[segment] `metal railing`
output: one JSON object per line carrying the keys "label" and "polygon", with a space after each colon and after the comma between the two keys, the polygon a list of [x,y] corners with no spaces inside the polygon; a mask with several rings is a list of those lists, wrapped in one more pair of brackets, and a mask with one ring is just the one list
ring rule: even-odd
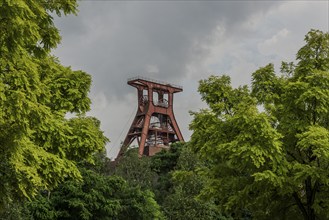
{"label": "metal railing", "polygon": [[141,76],[137,76],[135,77],[128,78],[127,82],[128,81],[129,82],[130,81],[137,80],[141,79],[139,80],[143,80],[151,82],[160,84],[165,85],[166,85],[177,88],[182,89],[184,88],[181,86],[166,82],[158,80],[156,80],[146,77]]}
{"label": "metal railing", "polygon": [[148,96],[146,95],[144,95],[140,97],[140,102],[144,105],[146,105],[148,102]]}
{"label": "metal railing", "polygon": [[153,101],[154,105],[157,106],[168,108],[169,105],[167,100],[159,100],[157,101]]}

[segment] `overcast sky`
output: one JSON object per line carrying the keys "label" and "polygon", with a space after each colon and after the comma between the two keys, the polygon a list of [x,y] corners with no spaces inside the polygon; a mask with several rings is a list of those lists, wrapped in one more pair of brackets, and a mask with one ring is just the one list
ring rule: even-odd
{"label": "overcast sky", "polygon": [[97,117],[101,122],[101,128],[111,140],[107,147],[108,156],[112,158],[117,155],[121,141],[123,141],[135,114],[137,107],[136,89],[127,85],[127,79],[138,75],[169,82],[183,86],[184,92],[175,94],[174,105],[175,115],[185,140],[189,141],[191,133],[187,128],[192,119],[188,111],[196,111],[206,106],[200,99],[197,89],[199,80],[204,79],[211,75],[219,75],[226,74],[230,76],[234,86],[249,84],[252,72],[269,63],[274,63],[279,70],[281,61],[294,61],[296,52],[303,44],[304,35],[311,29],[329,30],[329,1],[141,1],[80,1],[78,15],[59,18],[54,19],[57,26],[61,31],[62,43],[53,53],[60,58],[62,64],[69,66],[76,70],[82,69],[92,75],[93,83],[90,95],[92,102],[92,109],[89,114]]}

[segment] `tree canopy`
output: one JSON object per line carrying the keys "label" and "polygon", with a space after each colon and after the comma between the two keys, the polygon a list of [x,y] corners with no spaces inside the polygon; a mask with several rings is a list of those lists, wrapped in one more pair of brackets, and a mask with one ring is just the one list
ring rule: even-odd
{"label": "tree canopy", "polygon": [[282,74],[276,74],[272,64],[263,67],[252,74],[252,84],[250,89],[246,86],[232,87],[228,76],[212,76],[205,80],[200,80],[199,93],[210,108],[193,113],[194,117],[191,127],[193,132],[191,143],[194,150],[207,162],[207,166],[200,172],[209,178],[200,198],[211,198],[216,200],[221,211],[233,213],[236,218],[247,214],[257,219],[289,219],[296,216],[305,219],[327,219],[329,207],[328,193],[329,187],[328,177],[329,151],[329,34],[316,30],[311,30],[305,37],[306,44],[299,50],[296,56],[297,63],[283,61],[281,69]]}
{"label": "tree canopy", "polygon": [[[58,29],[54,25],[52,17],[55,13],[59,16],[76,12],[77,4],[76,0],[60,0],[56,1],[40,0],[0,0],[0,104],[1,108],[0,121],[0,214],[13,198],[31,198],[37,194],[40,189],[52,189],[67,178],[82,179],[75,162],[82,159],[92,162],[92,156],[95,152],[103,150],[107,139],[100,130],[99,123],[96,119],[83,116],[90,107],[90,101],[88,97],[91,81],[91,76],[82,71],[74,71],[69,67],[62,66],[58,60],[49,53],[61,40]],[[65,117],[68,112],[76,113],[77,117],[69,119]]]}
{"label": "tree canopy", "polygon": [[[66,181],[62,183],[51,192],[47,191],[43,192],[35,199],[27,205],[27,209],[30,216],[34,219],[46,220],[47,219],[72,219],[97,220],[101,219],[105,220],[110,219],[163,219],[163,216],[157,203],[154,199],[154,194],[149,190],[143,190],[138,186],[132,186],[120,176],[114,175],[106,175],[99,170],[97,166],[85,165],[80,164],[79,169],[81,173],[83,181],[79,181],[72,179]],[[95,159],[99,167],[105,166],[104,162],[100,161],[100,157]]]}

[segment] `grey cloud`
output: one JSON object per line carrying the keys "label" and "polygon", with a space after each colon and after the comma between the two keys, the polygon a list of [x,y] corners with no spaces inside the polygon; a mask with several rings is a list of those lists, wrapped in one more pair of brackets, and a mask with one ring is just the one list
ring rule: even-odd
{"label": "grey cloud", "polygon": [[[210,32],[220,24],[225,25],[226,29],[232,29],[248,17],[251,13],[269,9],[275,3],[271,2],[256,3],[250,2],[193,2],[167,2],[163,1],[157,2],[115,2],[109,1],[85,2],[81,1],[79,16],[55,20],[64,35],[63,44],[56,52],[65,60],[72,60],[69,64],[83,67],[88,66],[86,70],[95,75],[94,82],[96,91],[101,90],[112,96],[121,96],[129,90],[123,84],[128,77],[137,74],[144,74],[151,77],[172,82],[181,82],[186,76],[186,63],[192,60],[197,62],[197,53],[191,50],[195,40],[205,41]],[[160,72],[156,74],[147,73],[147,65],[155,65]],[[74,55],[70,55],[71,51],[70,45],[74,45]],[[198,53],[207,53],[207,51],[198,50]],[[66,59],[67,55],[72,57]]]}
{"label": "grey cloud", "polygon": [[[129,119],[134,113],[136,105],[135,90],[126,84],[127,78],[137,74],[182,85],[185,92],[175,95],[175,107],[176,117],[186,140],[189,140],[188,125],[191,119],[188,112],[206,106],[201,101],[197,91],[197,81],[211,74],[228,73],[232,78],[234,86],[248,83],[250,79],[250,73],[260,66],[272,61],[272,54],[277,55],[277,50],[293,45],[298,48],[296,41],[301,42],[302,35],[308,31],[301,27],[305,22],[309,25],[319,22],[319,18],[323,17],[323,11],[319,12],[323,5],[313,9],[308,5],[304,8],[309,16],[304,18],[303,14],[293,10],[296,2],[290,3],[286,1],[153,1],[81,1],[78,16],[70,16],[63,18],[55,19],[56,25],[60,28],[63,38],[62,43],[54,53],[58,56],[64,65],[70,65],[75,69],[81,69],[91,74],[93,78],[93,85],[91,95],[93,102],[91,114],[99,118],[102,123],[102,128],[111,140],[109,157],[115,156],[119,145],[128,129]],[[269,45],[265,48],[267,53],[263,54],[256,47],[285,28],[297,33],[289,36],[289,46],[285,38],[279,42],[283,46]],[[297,4],[307,4],[305,1]]]}

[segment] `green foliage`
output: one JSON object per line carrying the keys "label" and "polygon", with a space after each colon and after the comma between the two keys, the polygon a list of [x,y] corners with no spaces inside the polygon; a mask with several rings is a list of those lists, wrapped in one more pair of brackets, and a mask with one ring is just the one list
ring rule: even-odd
{"label": "green foliage", "polygon": [[[0,107],[1,105],[0,120],[0,213],[7,213],[8,205],[18,199],[31,199],[42,189],[50,190],[68,178],[73,178],[77,180],[83,180],[75,162],[85,159],[92,163],[91,157],[95,152],[103,151],[106,139],[100,130],[98,120],[83,115],[89,110],[90,100],[88,94],[92,78],[84,72],[71,70],[71,68],[62,66],[59,61],[50,54],[51,49],[55,48],[60,41],[59,31],[53,24],[52,14],[56,13],[57,15],[75,13],[77,5],[76,0],[41,1],[31,0],[0,0]],[[79,114],[76,118],[66,119],[65,115],[69,112]]]}
{"label": "green foliage", "polygon": [[157,175],[151,168],[151,161],[149,157],[139,158],[138,153],[138,148],[134,148],[127,151],[124,155],[116,166],[113,173],[115,175],[121,176],[123,178],[132,186],[136,187],[137,185],[143,189],[148,189],[150,190],[154,188],[154,185],[157,179]]}
{"label": "green foliage", "polygon": [[[46,220],[50,220],[55,219],[59,216],[58,215],[52,204],[49,200],[49,198],[50,192],[46,191],[44,191],[44,192],[36,196],[32,202],[28,202],[28,203],[25,207],[28,211],[29,209],[29,214],[31,219]],[[24,215],[23,218],[25,217]]]}
{"label": "green foliage", "polygon": [[206,80],[201,80],[198,91],[200,92],[202,98],[210,107],[217,114],[221,117],[225,117],[225,115],[233,115],[237,109],[240,104],[253,104],[254,100],[248,96],[248,90],[247,86],[240,87],[234,90],[230,85],[230,77],[225,75],[221,77],[211,76]]}
{"label": "green foliage", "polygon": [[[151,169],[157,173],[158,177],[153,189],[156,196],[156,199],[159,204],[163,206],[163,204],[167,196],[169,196],[172,192],[173,183],[172,182],[172,173],[175,169],[182,149],[185,145],[184,143],[176,142],[170,146],[170,149],[161,151],[153,156],[151,160]],[[161,208],[165,209],[164,207]]]}
{"label": "green foliage", "polygon": [[153,170],[159,174],[165,174],[171,171],[176,167],[181,151],[185,144],[180,142],[176,142],[170,146],[170,148],[168,151],[164,150],[154,155],[151,159],[152,161],[151,166],[152,170]]}
{"label": "green foliage", "polygon": [[149,190],[143,191],[138,187],[127,188],[126,192],[121,193],[120,197],[122,201],[123,211],[118,215],[117,219],[142,220],[147,219],[151,220],[156,219],[156,220],[165,219],[160,209],[160,207],[154,198],[154,193]]}
{"label": "green foliage", "polygon": [[120,203],[115,196],[115,192],[121,190],[124,186],[124,182],[122,179],[115,177],[108,177],[100,175],[93,171],[82,169],[83,182],[79,182],[75,180],[66,181],[65,183],[60,185],[58,189],[51,194],[51,201],[57,213],[59,219],[110,219],[117,215],[120,209]]}
{"label": "green foliage", "polygon": [[[328,115],[329,101],[329,34],[320,31],[312,30],[305,37],[306,45],[297,52],[297,64],[282,62],[281,71],[285,74],[281,76],[276,76],[272,63],[260,69],[253,73],[251,92],[246,86],[232,89],[229,77],[225,76],[220,77],[212,76],[208,79],[200,81],[199,91],[203,99],[209,104],[209,109],[194,113],[194,119],[190,126],[194,132],[192,136],[191,145],[193,149],[207,164],[199,171],[207,180],[205,186],[199,197],[203,199],[215,199],[219,204],[218,208],[223,212],[231,212],[234,218],[240,218],[249,213],[256,219],[288,219],[298,216],[305,219],[328,219],[329,200],[325,196],[328,191],[328,162],[329,148],[328,139],[329,119]],[[259,105],[263,106],[264,112],[259,112]]]}
{"label": "green foliage", "polygon": [[162,219],[163,217],[159,206],[154,199],[154,194],[148,190],[143,190],[137,186],[132,186],[126,182],[123,178],[114,175],[109,176],[99,171],[104,169],[105,163],[103,155],[99,154],[94,156],[96,166],[89,164],[86,161],[80,164],[80,169],[82,177],[82,181],[70,179],[61,184],[52,191],[43,191],[31,202],[29,202],[27,207],[33,219],[112,219]]}
{"label": "green foliage", "polygon": [[219,220],[231,219],[223,217],[218,210],[213,200],[209,201],[204,201],[197,199],[198,194],[199,195],[205,184],[206,178],[198,173],[198,171],[203,165],[197,155],[193,152],[188,144],[181,146],[181,153],[174,171],[172,172],[172,176],[171,181],[173,186],[169,195],[165,199],[162,206],[166,215],[168,219],[221,219]]}
{"label": "green foliage", "polygon": [[173,171],[176,166],[182,148],[184,144],[182,143],[176,143],[171,145],[170,149],[161,151],[150,158],[151,157],[145,157],[139,158],[138,153],[138,149],[134,148],[127,151],[124,155],[111,173],[120,176],[126,180],[131,186],[138,186],[144,189],[148,189],[152,191],[156,194],[156,199],[159,204],[161,204],[164,198],[169,193],[171,186],[171,176],[170,172]]}
{"label": "green foliage", "polygon": [[[196,154],[192,152],[186,143],[176,143],[171,146],[169,150],[163,150],[150,158],[146,157],[139,158],[137,149],[132,149],[127,152],[117,165],[114,173],[126,179],[131,186],[145,188],[151,190],[156,194],[155,198],[165,215],[166,219],[183,219],[187,218],[194,219],[225,219],[218,211],[213,201],[209,202],[204,202],[196,198],[200,192],[204,185],[204,177],[199,175],[197,171],[200,166],[199,160]],[[129,206],[135,207],[134,203],[129,203]],[[137,214],[131,213],[131,218]],[[143,217],[147,219],[148,216]]]}
{"label": "green foliage", "polygon": [[[77,6],[77,0],[58,0],[54,1],[42,0],[0,0],[0,110],[0,218],[11,219],[27,219],[31,218],[40,219],[161,219],[162,215],[151,191],[142,191],[138,186],[133,187],[121,178],[114,176],[107,176],[100,172],[104,170],[103,161],[107,160],[98,152],[104,152],[104,146],[108,140],[100,130],[99,121],[94,118],[84,116],[90,107],[90,100],[88,94],[91,83],[91,76],[82,71],[74,71],[69,67],[62,66],[58,60],[50,54],[60,41],[59,31],[54,25],[52,15],[59,15],[76,14]],[[65,117],[69,113],[73,113],[76,117],[69,119]],[[29,205],[25,206],[20,204],[28,201]],[[30,211],[31,216],[22,213]]]}
{"label": "green foliage", "polygon": [[319,30],[311,30],[305,37],[306,44],[298,52],[296,58],[298,61],[297,68],[295,72],[295,77],[300,78],[306,76],[315,70],[322,71],[328,71],[329,67],[329,56],[328,58],[329,50],[329,42],[328,33],[324,33]]}
{"label": "green foliage", "polygon": [[25,206],[25,201],[15,201],[17,202],[12,202],[5,204],[4,211],[3,210],[0,214],[0,219],[3,220],[22,220],[31,219],[32,217],[29,212],[27,208]]}

